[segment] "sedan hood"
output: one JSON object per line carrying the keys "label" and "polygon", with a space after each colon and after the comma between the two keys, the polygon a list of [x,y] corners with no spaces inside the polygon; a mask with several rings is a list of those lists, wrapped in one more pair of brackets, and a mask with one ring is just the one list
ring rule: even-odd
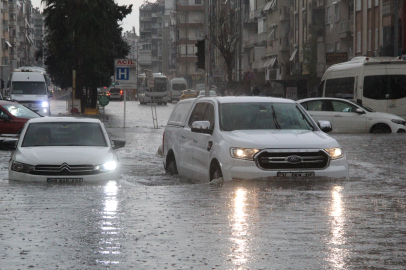
{"label": "sedan hood", "polygon": [[237,130],[239,131],[223,132],[223,138],[235,147],[262,149],[321,149],[339,147],[339,145],[337,141],[326,134],[320,131],[290,130]]}
{"label": "sedan hood", "polygon": [[404,120],[406,120],[396,115],[390,113],[378,112],[368,112],[366,116],[373,117],[374,121],[376,119],[385,119],[390,120],[395,119]]}
{"label": "sedan hood", "polygon": [[15,160],[19,162],[31,165],[60,165],[64,163],[71,165],[80,165],[84,164],[91,165],[99,165],[112,160],[116,159],[115,151],[108,147],[96,147],[70,146],[68,147],[22,147],[17,149],[15,155]]}

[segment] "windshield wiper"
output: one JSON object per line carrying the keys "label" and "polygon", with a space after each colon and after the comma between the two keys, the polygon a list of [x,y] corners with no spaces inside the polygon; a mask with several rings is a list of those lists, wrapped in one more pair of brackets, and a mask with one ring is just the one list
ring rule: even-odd
{"label": "windshield wiper", "polygon": [[273,111],[272,115],[275,126],[277,129],[281,129],[281,127],[277,120],[276,112],[275,111],[273,105],[271,105],[271,107]]}
{"label": "windshield wiper", "polygon": [[306,117],[304,113],[300,110],[300,107],[299,109],[297,105],[296,107],[301,114],[302,115],[302,119],[306,121],[308,125],[312,128],[312,131],[314,131],[314,127],[311,123]]}

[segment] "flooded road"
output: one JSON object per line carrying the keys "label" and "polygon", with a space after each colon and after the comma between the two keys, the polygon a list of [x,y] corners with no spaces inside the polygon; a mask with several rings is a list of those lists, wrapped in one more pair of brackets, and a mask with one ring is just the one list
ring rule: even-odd
{"label": "flooded road", "polygon": [[[112,139],[126,139],[126,147],[118,151],[123,167],[121,180],[98,183],[84,183],[80,185],[11,182],[7,180],[7,163],[10,153],[0,151],[0,269],[295,269],[404,269],[406,262],[406,200],[405,134],[373,135],[330,134],[343,146],[350,166],[350,180],[315,179],[311,180],[236,181],[213,185],[165,175],[161,157],[156,153],[162,140],[163,128],[153,129],[150,107],[127,101],[126,129],[123,128],[123,102],[111,102],[106,108],[106,125]],[[174,104],[157,106],[158,124],[164,126]],[[54,102],[52,112],[63,111],[63,103]]]}

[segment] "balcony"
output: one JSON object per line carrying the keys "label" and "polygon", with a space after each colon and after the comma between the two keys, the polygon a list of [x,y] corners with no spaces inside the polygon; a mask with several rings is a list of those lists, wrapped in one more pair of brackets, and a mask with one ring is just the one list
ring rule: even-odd
{"label": "balcony", "polygon": [[204,11],[204,9],[203,0],[201,5],[190,5],[188,0],[179,0],[177,3],[177,11]]}
{"label": "balcony", "polygon": [[140,32],[151,32],[152,30],[152,28],[150,27],[140,27]]}

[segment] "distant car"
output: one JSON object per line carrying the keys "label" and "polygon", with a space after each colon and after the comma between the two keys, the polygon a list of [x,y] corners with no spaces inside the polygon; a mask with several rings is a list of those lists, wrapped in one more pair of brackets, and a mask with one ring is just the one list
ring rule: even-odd
{"label": "distant car", "polygon": [[[217,96],[217,92],[214,90],[210,90],[209,93],[210,96]],[[200,91],[198,96],[201,97],[201,96],[205,96],[205,90],[202,90]]]}
{"label": "distant car", "polygon": [[406,131],[405,123],[406,123],[405,119],[395,115],[387,113],[373,111],[371,108],[353,102],[346,99],[334,98],[323,98],[310,98],[297,101],[299,103],[305,108],[315,121],[325,120],[332,122],[332,132],[353,133],[401,133]]}
{"label": "distant car", "polygon": [[183,91],[182,92],[182,93],[180,97],[180,100],[182,100],[190,98],[196,98],[197,96],[197,92],[194,90],[185,90]]}
{"label": "distant car", "polygon": [[43,117],[29,120],[23,130],[17,143],[14,141],[3,141],[3,147],[14,150],[11,156],[8,171],[10,180],[27,181],[56,182],[76,182],[102,180],[115,180],[119,179],[120,173],[120,167],[118,158],[115,149],[125,146],[125,141],[114,140],[110,142],[107,132],[100,120],[87,118],[61,117]]}
{"label": "distant car", "polygon": [[118,88],[110,88],[109,93],[110,100],[114,99],[118,99],[122,101],[123,99],[123,90],[122,90]]}
{"label": "distant car", "polygon": [[40,118],[41,116],[33,111],[18,103],[4,100],[0,100],[0,134],[19,134],[25,124],[29,119],[36,118]]}

